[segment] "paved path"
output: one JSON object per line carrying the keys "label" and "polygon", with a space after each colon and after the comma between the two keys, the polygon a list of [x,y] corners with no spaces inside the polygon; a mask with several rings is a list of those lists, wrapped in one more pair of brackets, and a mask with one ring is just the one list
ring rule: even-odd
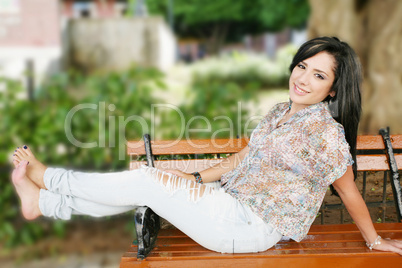
{"label": "paved path", "polygon": [[19,264],[14,261],[10,261],[0,262],[0,268],[15,268],[19,267],[28,268],[115,268],[119,267],[120,259],[123,252],[109,252],[107,253],[98,253],[80,256],[75,254],[71,255],[64,255],[56,257],[29,261]]}

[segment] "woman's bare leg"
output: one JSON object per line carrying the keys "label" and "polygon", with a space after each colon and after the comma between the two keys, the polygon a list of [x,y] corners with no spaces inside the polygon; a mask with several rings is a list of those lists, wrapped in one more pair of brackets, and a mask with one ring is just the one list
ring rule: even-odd
{"label": "woman's bare leg", "polygon": [[43,179],[44,174],[47,167],[35,158],[34,154],[31,152],[30,148],[25,145],[20,148],[19,146],[15,151],[13,157],[14,162],[18,164],[22,162],[23,161],[27,161],[29,164],[26,169],[26,176],[30,178],[38,187],[42,189],[46,189]]}
{"label": "woman's bare leg", "polygon": [[[26,176],[26,170],[28,166],[28,162],[25,160],[19,161],[13,161],[15,168],[12,174],[12,180],[21,201],[21,208],[23,216],[28,220],[32,220],[42,215],[42,212],[39,203],[41,196],[46,200],[42,207],[46,212],[50,211],[58,211],[53,215],[49,215],[50,217],[64,219],[70,219],[72,215],[89,215],[95,217],[109,216],[123,213],[135,209],[133,206],[122,206],[116,207],[104,205],[81,199],[68,196],[63,196],[49,192],[43,189],[42,190]],[[60,200],[63,200],[66,207],[63,209],[56,209],[52,206]]]}
{"label": "woman's bare leg", "polygon": [[22,212],[23,216],[28,220],[32,220],[36,218],[41,215],[39,207],[39,194],[40,190],[32,181],[27,178],[26,173],[26,169],[29,161],[23,160],[18,163],[14,161],[15,168],[12,173],[12,181],[20,199]]}

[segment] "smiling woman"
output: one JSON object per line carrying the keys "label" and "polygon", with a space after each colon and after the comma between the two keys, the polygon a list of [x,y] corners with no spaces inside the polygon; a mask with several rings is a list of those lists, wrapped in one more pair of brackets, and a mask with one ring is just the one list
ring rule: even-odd
{"label": "smiling woman", "polygon": [[[402,242],[388,239],[382,240],[375,230],[366,206],[354,182],[356,137],[361,107],[360,98],[361,68],[355,53],[347,44],[335,38],[324,37],[307,41],[297,52],[290,67],[292,73],[289,83],[291,101],[278,104],[263,118],[252,134],[248,146],[211,167],[196,173],[190,174],[175,170],[160,171],[144,168],[116,173],[86,173],[47,167],[37,160],[29,147],[25,146],[16,150],[13,158],[15,167],[12,178],[21,200],[23,215],[29,220],[41,215],[68,220],[74,214],[83,214],[97,217],[117,214],[142,206],[148,206],[156,213],[166,219],[204,247],[218,252],[239,253],[264,251],[273,246],[285,235],[298,242],[304,239],[319,210],[328,186],[333,184],[370,249],[396,252],[402,255]],[[203,182],[220,181],[220,187],[210,188],[203,186]],[[335,103],[330,111],[328,101]]]}
{"label": "smiling woman", "polygon": [[[308,41],[300,47],[290,66],[291,73],[299,68],[303,70],[312,71],[312,73],[319,81],[323,81],[321,85],[327,92],[323,93],[321,101],[328,103],[332,117],[343,126],[345,133],[345,137],[350,147],[350,151],[354,161],[353,170],[356,177],[356,145],[357,133],[361,112],[361,96],[360,87],[362,80],[362,68],[359,60],[355,52],[349,45],[335,37],[322,37]],[[300,90],[311,91],[296,81],[292,82],[292,77],[289,82],[290,93],[297,96],[293,88],[298,85]],[[314,83],[312,76],[307,82]],[[328,90],[328,80],[332,80]],[[316,64],[312,66],[304,65],[307,64]]]}
{"label": "smiling woman", "polygon": [[335,75],[333,70],[335,65],[333,56],[325,52],[321,52],[299,63],[292,71],[289,81],[289,87],[290,91],[289,94],[292,101],[292,108],[289,114],[293,114],[302,109],[308,106],[319,102],[326,98],[328,95],[335,96],[335,92],[330,92],[331,90]]}

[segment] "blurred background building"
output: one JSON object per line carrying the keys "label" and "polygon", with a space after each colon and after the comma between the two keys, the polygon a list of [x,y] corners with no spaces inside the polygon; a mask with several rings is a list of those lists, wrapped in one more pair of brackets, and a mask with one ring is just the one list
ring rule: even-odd
{"label": "blurred background building", "polygon": [[[38,86],[45,77],[73,67],[84,71],[122,69],[127,68],[134,63],[144,66],[153,66],[165,70],[172,66],[175,60],[175,39],[172,33],[161,18],[147,17],[146,15],[135,18],[123,17],[127,12],[127,1],[102,0],[84,1],[64,0],[66,1],[42,0],[27,1],[23,0],[0,0],[0,72],[5,76],[17,78],[25,77],[31,80],[27,85],[34,84]],[[25,75],[29,73],[29,78]]]}
{"label": "blurred background building", "polygon": [[24,73],[32,73],[40,81],[45,74],[55,73],[60,71],[60,61],[62,50],[60,18],[58,1],[46,0],[31,1],[15,0],[0,0],[0,71],[1,75],[14,78],[22,78]]}

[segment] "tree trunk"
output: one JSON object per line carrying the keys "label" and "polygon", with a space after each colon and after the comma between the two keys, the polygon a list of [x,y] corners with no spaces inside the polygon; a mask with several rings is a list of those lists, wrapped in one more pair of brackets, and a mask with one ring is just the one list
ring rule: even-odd
{"label": "tree trunk", "polygon": [[363,111],[360,128],[360,134],[377,134],[380,127],[390,126],[392,134],[402,134],[402,58],[401,54],[402,42],[402,1],[390,0],[329,0],[325,1],[317,0],[309,0],[312,12],[309,23],[309,38],[326,35],[336,36],[350,44],[356,51],[362,62],[364,73],[364,80],[362,92],[363,106]]}
{"label": "tree trunk", "polygon": [[208,54],[211,55],[215,55],[219,53],[226,39],[226,38],[228,31],[229,25],[226,23],[218,23],[213,26],[211,33],[211,34],[206,40],[206,49]]}

